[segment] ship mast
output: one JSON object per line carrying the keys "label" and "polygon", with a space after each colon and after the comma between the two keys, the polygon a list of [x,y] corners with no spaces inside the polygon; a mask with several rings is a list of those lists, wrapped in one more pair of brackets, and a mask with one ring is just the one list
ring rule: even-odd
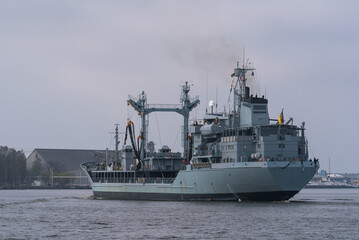
{"label": "ship mast", "polygon": [[118,146],[120,142],[118,139],[119,134],[118,129],[119,124],[115,124],[116,128],[115,129],[115,161],[114,165],[117,166],[118,158],[119,160],[119,155]]}
{"label": "ship mast", "polygon": [[[237,68],[234,69],[234,76],[238,78],[237,79],[234,89],[233,94],[233,102],[234,100],[233,109],[233,120],[232,127],[235,127],[239,125],[239,120],[240,116],[239,115],[241,104],[241,102],[245,101],[245,98],[250,96],[246,96],[246,72],[256,70],[253,68],[246,68],[245,63],[245,58],[243,58],[243,64],[241,68],[239,66],[239,62],[237,62]],[[238,85],[239,87],[239,92],[238,89]]]}

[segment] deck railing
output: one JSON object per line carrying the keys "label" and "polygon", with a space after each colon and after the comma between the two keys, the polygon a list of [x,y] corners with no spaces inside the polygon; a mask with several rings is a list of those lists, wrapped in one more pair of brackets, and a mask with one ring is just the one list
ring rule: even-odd
{"label": "deck railing", "polygon": [[117,178],[93,177],[93,182],[102,183],[141,183],[145,184],[147,183],[158,184],[171,184],[174,182],[175,178]]}

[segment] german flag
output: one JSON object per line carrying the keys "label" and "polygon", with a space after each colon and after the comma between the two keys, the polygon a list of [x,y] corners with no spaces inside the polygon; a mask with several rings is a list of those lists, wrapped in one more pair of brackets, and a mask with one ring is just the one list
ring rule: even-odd
{"label": "german flag", "polygon": [[284,121],[283,108],[282,111],[278,118],[278,123],[281,125],[283,125]]}

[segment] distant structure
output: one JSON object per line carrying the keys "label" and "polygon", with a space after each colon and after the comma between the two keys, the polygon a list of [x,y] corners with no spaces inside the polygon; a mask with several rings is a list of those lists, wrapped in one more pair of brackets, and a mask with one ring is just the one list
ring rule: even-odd
{"label": "distant structure", "polygon": [[[27,170],[31,172],[34,166],[38,166],[38,170],[39,174],[46,173],[50,173],[51,169],[56,173],[61,173],[70,172],[75,175],[79,175],[79,167],[81,163],[89,161],[102,162],[106,160],[106,150],[91,150],[69,149],[34,149],[32,153],[28,157],[26,161],[26,166]],[[107,154],[108,156],[108,161],[112,161],[115,155],[115,151],[111,151],[109,150]]]}
{"label": "distant structure", "polygon": [[357,187],[359,186],[358,182],[354,181],[349,177],[339,174],[335,173],[331,173],[324,170],[321,170],[319,174],[314,175],[310,182],[308,183],[306,187],[309,188],[350,188]]}

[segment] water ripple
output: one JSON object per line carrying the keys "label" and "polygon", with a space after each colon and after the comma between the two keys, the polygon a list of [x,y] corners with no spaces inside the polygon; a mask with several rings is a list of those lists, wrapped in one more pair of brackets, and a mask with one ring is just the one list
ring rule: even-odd
{"label": "water ripple", "polygon": [[310,190],[303,191],[290,201],[265,203],[255,202],[163,202],[95,200],[89,190],[72,190],[62,191],[55,191],[26,191],[0,192],[0,205],[1,209],[0,220],[1,225],[0,239],[57,239],[74,239],[78,240],[87,239],[201,239],[336,239],[355,239],[359,234],[357,226],[359,213],[359,191],[337,192],[335,190],[327,191],[320,190],[316,191]]}

